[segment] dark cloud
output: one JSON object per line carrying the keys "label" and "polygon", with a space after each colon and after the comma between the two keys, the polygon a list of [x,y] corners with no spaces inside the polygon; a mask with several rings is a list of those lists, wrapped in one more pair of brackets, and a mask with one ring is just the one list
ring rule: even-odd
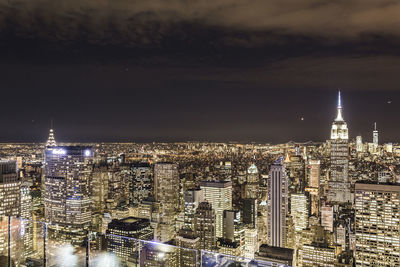
{"label": "dark cloud", "polygon": [[[74,0],[64,1],[42,0],[0,0],[0,15],[1,27],[10,29],[23,36],[39,35],[45,38],[68,41],[83,38],[90,42],[97,43],[106,42],[110,43],[123,42],[127,45],[138,45],[159,44],[170,34],[179,34],[181,24],[205,25],[204,27],[221,27],[225,31],[254,32],[277,31],[281,34],[288,34],[320,36],[327,38],[353,38],[368,34],[391,35],[400,36],[400,5],[399,1],[383,0],[379,1],[371,0],[340,0],[330,1],[306,0],[301,1],[275,0],[268,1],[262,0],[202,0],[198,1],[178,0]],[[230,38],[228,44],[233,45],[244,45],[265,43],[266,39],[256,36],[248,38]]]}

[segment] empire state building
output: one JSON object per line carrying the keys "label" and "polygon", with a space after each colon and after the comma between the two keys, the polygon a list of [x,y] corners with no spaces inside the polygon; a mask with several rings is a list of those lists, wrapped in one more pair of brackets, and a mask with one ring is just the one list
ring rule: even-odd
{"label": "empire state building", "polygon": [[331,134],[330,166],[330,175],[328,185],[328,201],[334,203],[345,203],[351,201],[350,185],[348,177],[349,154],[348,145],[348,131],[347,124],[342,117],[342,113],[341,96],[339,90],[338,97],[337,112],[337,116],[332,125]]}

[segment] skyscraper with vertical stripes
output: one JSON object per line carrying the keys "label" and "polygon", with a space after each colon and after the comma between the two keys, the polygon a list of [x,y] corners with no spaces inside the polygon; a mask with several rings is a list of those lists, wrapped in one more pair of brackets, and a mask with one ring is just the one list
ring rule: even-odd
{"label": "skyscraper with vertical stripes", "polygon": [[282,160],[278,160],[271,166],[269,175],[268,184],[268,212],[267,235],[267,241],[269,246],[281,247],[285,247],[287,242],[287,226],[288,204],[288,180],[285,168],[282,164]]}

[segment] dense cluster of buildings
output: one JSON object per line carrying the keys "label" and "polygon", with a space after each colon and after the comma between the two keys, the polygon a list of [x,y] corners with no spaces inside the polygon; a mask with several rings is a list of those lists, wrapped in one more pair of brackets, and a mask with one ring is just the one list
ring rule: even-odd
{"label": "dense cluster of buildings", "polygon": [[114,257],[125,266],[197,266],[200,261],[206,266],[222,266],[229,261],[256,266],[400,266],[400,146],[395,144],[379,144],[377,128],[374,124],[372,143],[363,143],[360,135],[350,140],[348,126],[343,118],[340,92],[336,117],[332,125],[330,139],[321,143],[254,144],[193,142],[166,144],[161,143],[143,144],[126,143],[76,144],[57,145],[52,128],[46,144],[0,144],[0,254],[9,256],[9,263],[20,266],[52,266],[57,264],[58,254],[68,243],[72,248],[68,253],[76,256],[78,262],[88,262],[92,257],[78,255],[100,255],[105,252]]}

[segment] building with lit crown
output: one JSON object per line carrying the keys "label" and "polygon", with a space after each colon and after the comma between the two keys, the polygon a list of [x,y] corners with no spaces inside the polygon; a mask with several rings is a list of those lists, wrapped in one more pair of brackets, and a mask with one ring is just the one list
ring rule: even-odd
{"label": "building with lit crown", "polygon": [[342,116],[341,94],[339,90],[337,110],[337,116],[332,125],[330,145],[330,174],[328,184],[328,193],[327,197],[329,202],[340,203],[346,203],[351,201],[350,183],[348,177],[349,154],[348,141],[348,130],[347,125]]}

